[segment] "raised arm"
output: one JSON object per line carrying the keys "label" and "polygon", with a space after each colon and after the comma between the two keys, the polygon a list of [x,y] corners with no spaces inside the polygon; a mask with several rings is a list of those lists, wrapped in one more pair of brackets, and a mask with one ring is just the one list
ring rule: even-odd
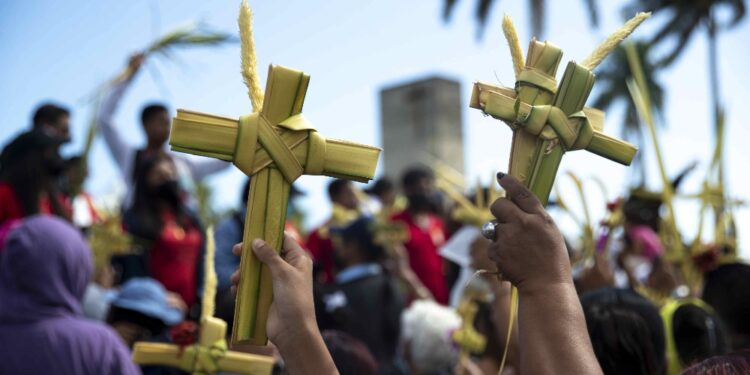
{"label": "raised arm", "polygon": [[[292,375],[333,375],[338,373],[332,358],[327,349],[317,326],[313,302],[312,279],[312,261],[306,253],[291,236],[285,235],[281,255],[258,238],[252,244],[253,251],[260,261],[269,267],[272,279],[274,299],[270,309],[267,326],[268,338],[278,349],[284,361],[287,372]],[[232,283],[236,285],[239,280],[239,271],[232,276]],[[241,254],[241,245],[237,244],[233,250],[237,255]]]}
{"label": "raised arm", "polygon": [[130,145],[125,142],[115,125],[113,119],[124,93],[129,86],[133,78],[140,68],[143,62],[143,54],[138,54],[131,57],[126,68],[125,74],[112,83],[106,86],[102,101],[97,111],[96,122],[97,128],[101,132],[115,162],[122,173],[127,173],[127,165],[133,161],[135,149]]}
{"label": "raised arm", "polygon": [[596,359],[587,331],[584,315],[572,280],[571,269],[563,239],[556,225],[535,196],[514,178],[499,174],[499,183],[505,189],[507,198],[502,198],[493,203],[491,210],[498,222],[495,239],[490,246],[489,254],[504,278],[517,287],[519,295],[518,326],[520,374],[602,374],[601,369]]}

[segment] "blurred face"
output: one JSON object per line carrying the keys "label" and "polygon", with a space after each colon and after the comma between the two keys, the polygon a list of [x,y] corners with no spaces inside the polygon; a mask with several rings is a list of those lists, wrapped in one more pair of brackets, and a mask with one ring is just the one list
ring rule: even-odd
{"label": "blurred face", "polygon": [[345,185],[345,186],[335,199],[334,202],[339,204],[351,210],[356,210],[359,206],[359,200],[356,194],[353,186],[350,183]]}
{"label": "blurred face", "polygon": [[59,151],[59,146],[51,146],[44,149],[42,153],[42,159],[48,175],[54,176],[58,176],[64,171],[65,167],[65,163],[64,159],[60,156]]}
{"label": "blurred face", "polygon": [[143,125],[145,130],[149,145],[154,146],[161,146],[165,144],[169,138],[170,124],[171,124],[169,114],[167,111],[161,111],[155,114],[154,114],[146,120]]}
{"label": "blurred face", "polygon": [[434,180],[431,178],[421,178],[412,185],[407,187],[404,189],[409,203],[409,210],[414,213],[423,213],[432,212],[436,213],[441,210],[439,197],[434,186]]}
{"label": "blurred face", "polygon": [[63,115],[58,118],[55,124],[52,125],[52,128],[57,136],[63,139],[70,140],[70,115]]}

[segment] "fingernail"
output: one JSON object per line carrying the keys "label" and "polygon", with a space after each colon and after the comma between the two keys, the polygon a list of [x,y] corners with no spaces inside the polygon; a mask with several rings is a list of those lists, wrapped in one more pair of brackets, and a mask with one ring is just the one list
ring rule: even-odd
{"label": "fingernail", "polygon": [[496,176],[498,181],[502,179],[502,178],[506,176],[506,173],[502,172],[498,172]]}
{"label": "fingernail", "polygon": [[258,249],[259,249],[265,244],[263,240],[259,239],[254,239],[252,243],[252,247],[257,250]]}

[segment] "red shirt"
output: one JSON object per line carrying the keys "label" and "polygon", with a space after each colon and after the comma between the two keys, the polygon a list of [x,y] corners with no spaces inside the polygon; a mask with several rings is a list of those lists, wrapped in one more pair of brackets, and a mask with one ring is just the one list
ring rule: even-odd
{"label": "red shirt", "polygon": [[323,237],[321,229],[328,231],[327,224],[311,232],[307,240],[306,247],[312,256],[313,260],[317,263],[321,265],[325,276],[324,283],[331,283],[334,279],[334,263],[333,258],[334,248],[333,243],[329,235]]}
{"label": "red shirt", "polygon": [[23,218],[23,210],[12,186],[6,183],[0,183],[0,225],[10,220]]}
{"label": "red shirt", "polygon": [[196,303],[198,282],[198,268],[201,252],[202,240],[202,234],[195,225],[189,224],[183,228],[176,221],[174,216],[171,212],[167,211],[162,215],[163,227],[159,236],[153,246],[150,253],[150,270],[152,277],[162,283],[166,289],[179,294],[188,307]]}
{"label": "red shirt", "polygon": [[439,218],[433,215],[427,215],[423,228],[418,225],[410,213],[405,211],[393,216],[391,220],[404,222],[407,226],[410,236],[409,241],[404,244],[409,256],[410,265],[417,276],[421,281],[431,292],[439,304],[448,304],[448,291],[444,275],[442,260],[438,253],[438,248],[444,244],[445,240],[444,224]]}
{"label": "red shirt", "polygon": [[[7,183],[0,182],[0,225],[10,220],[17,219],[21,219],[26,216],[13,187]],[[50,215],[54,213],[51,203],[47,197],[45,196],[39,198],[39,214],[48,214]],[[69,218],[72,211],[72,208],[68,199],[59,194],[58,198],[63,210],[63,214],[66,215],[65,219]]]}

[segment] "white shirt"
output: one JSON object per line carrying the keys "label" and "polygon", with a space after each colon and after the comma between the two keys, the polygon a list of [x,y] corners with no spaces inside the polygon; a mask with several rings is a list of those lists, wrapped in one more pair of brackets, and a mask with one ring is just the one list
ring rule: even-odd
{"label": "white shirt", "polygon": [[[133,178],[133,172],[135,157],[137,149],[124,141],[113,120],[124,93],[129,86],[131,80],[127,80],[109,85],[108,90],[105,94],[97,113],[96,124],[104,139],[117,166],[126,182],[126,193],[123,207],[128,208],[131,204],[134,197],[135,182]],[[201,180],[207,176],[227,168],[231,164],[221,160],[210,158],[192,158],[184,154],[167,150],[167,154],[172,158],[176,166],[180,184],[187,190],[192,190],[194,180]]]}

